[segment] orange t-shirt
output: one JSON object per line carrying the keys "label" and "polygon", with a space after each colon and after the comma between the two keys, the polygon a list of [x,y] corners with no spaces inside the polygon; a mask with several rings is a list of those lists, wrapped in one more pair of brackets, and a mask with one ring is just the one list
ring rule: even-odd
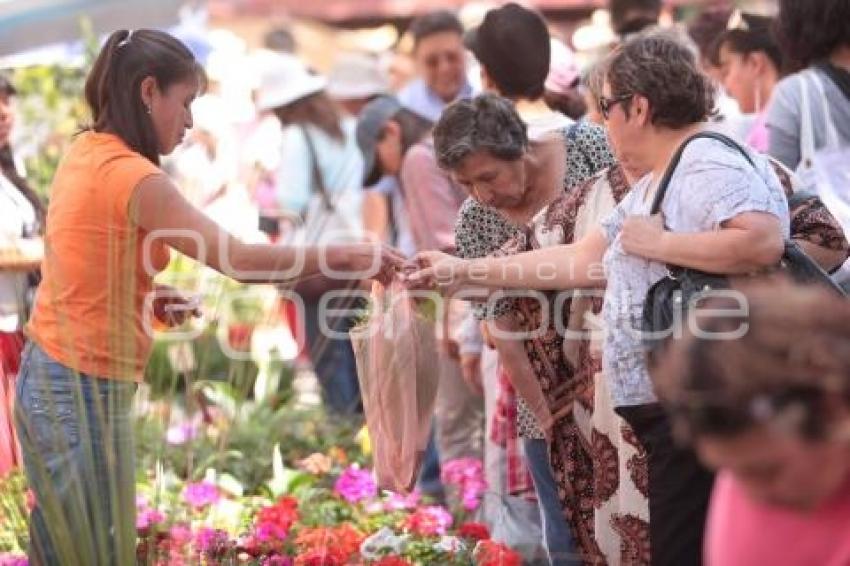
{"label": "orange t-shirt", "polygon": [[153,287],[153,276],[168,265],[170,251],[160,239],[146,242],[147,232],[134,224],[129,216],[129,203],[134,190],[145,177],[162,173],[158,167],[140,154],[128,148],[119,137],[106,133],[84,132],[76,138],[58,168],[53,181],[47,219],[42,279],[36,298],[33,313],[26,330],[30,338],[55,360],[82,373],[97,377],[141,381],[151,347],[150,316],[144,313],[146,300]]}

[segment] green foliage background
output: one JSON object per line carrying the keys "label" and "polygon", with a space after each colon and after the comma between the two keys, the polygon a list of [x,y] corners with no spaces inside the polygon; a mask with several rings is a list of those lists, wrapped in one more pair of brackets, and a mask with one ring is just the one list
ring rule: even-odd
{"label": "green foliage background", "polygon": [[31,148],[31,154],[24,159],[28,182],[47,201],[51,180],[61,158],[76,132],[91,119],[83,95],[86,76],[99,51],[99,43],[89,21],[84,19],[80,21],[82,39],[84,44],[84,54],[80,65],[72,66],[65,64],[40,65],[17,69],[11,75],[17,91],[18,126],[23,134],[18,146]]}

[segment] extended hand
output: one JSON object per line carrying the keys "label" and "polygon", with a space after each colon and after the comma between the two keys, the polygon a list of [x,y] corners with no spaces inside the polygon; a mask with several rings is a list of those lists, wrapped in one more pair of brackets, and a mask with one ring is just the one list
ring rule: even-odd
{"label": "extended hand", "polygon": [[394,248],[383,244],[369,243],[365,244],[354,244],[345,247],[348,260],[349,270],[353,272],[362,272],[365,278],[374,279],[385,285],[390,283],[399,271],[406,260],[403,254]]}
{"label": "extended hand", "polygon": [[660,253],[665,233],[663,216],[659,214],[651,216],[630,216],[625,219],[622,229],[620,239],[623,250],[627,253],[648,259],[661,260]]}
{"label": "extended hand", "polygon": [[466,260],[461,259],[439,251],[419,252],[405,267],[404,281],[412,289],[430,289],[439,288],[444,294],[449,295],[463,284],[463,276],[467,264]]}

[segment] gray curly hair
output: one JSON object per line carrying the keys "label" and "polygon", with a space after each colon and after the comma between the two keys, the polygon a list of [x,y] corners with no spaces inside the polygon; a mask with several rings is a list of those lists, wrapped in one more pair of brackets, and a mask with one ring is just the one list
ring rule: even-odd
{"label": "gray curly hair", "polygon": [[507,161],[517,160],[527,151],[529,143],[526,125],[521,119],[510,101],[494,94],[483,94],[473,99],[457,101],[446,108],[443,112],[433,131],[434,143],[438,165],[445,170],[455,170],[465,158],[474,153],[484,150],[499,159]]}

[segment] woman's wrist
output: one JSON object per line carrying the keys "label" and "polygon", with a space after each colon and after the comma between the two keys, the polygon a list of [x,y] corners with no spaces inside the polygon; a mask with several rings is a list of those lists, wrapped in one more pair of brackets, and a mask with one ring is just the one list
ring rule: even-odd
{"label": "woman's wrist", "polygon": [[661,263],[670,263],[671,252],[673,244],[673,240],[677,234],[669,231],[665,230],[659,236],[657,244],[653,249],[649,250],[649,255],[648,259]]}
{"label": "woman's wrist", "polygon": [[457,264],[452,275],[453,279],[460,285],[465,285],[472,282],[470,274],[476,270],[481,271],[484,264],[486,264],[487,259],[484,258],[480,259],[461,259]]}

